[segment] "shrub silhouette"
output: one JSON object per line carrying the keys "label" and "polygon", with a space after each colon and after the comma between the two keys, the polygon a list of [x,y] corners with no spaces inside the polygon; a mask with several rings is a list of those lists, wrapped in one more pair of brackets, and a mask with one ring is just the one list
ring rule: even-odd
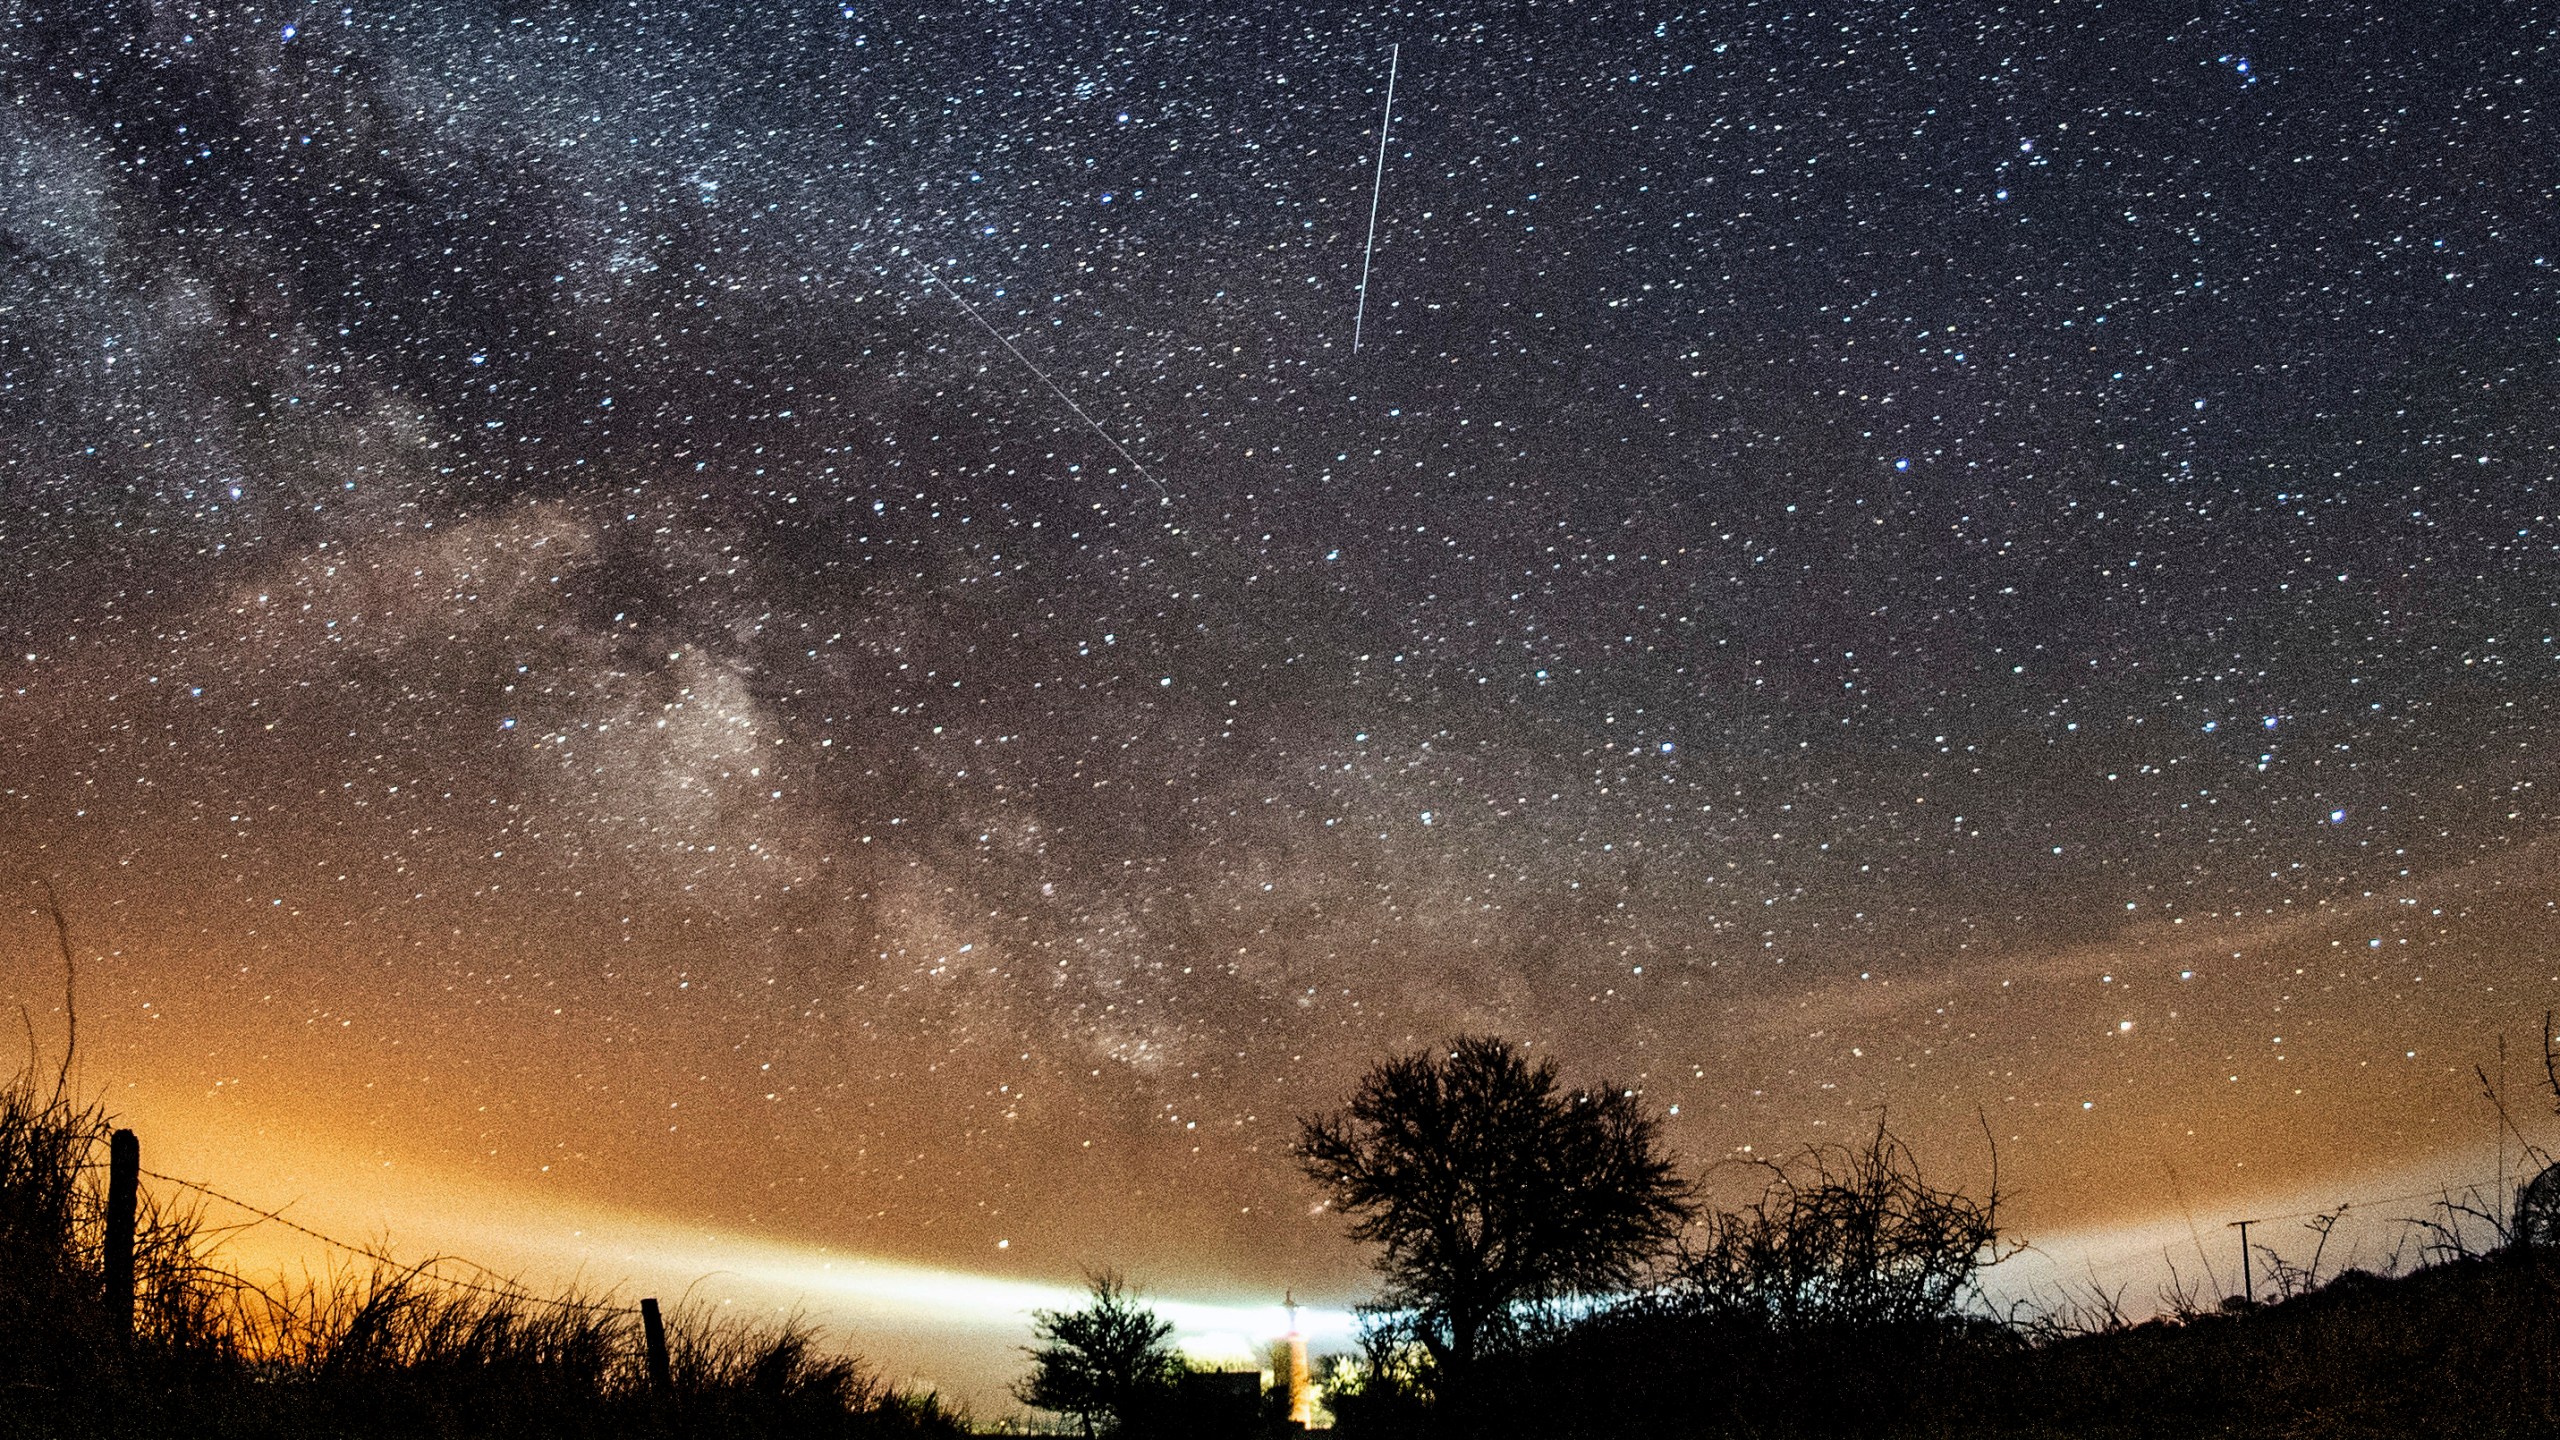
{"label": "shrub silhouette", "polygon": [[1980,1300],[1979,1275],[1999,1254],[1997,1179],[1983,1201],[1929,1185],[1910,1149],[1881,1124],[1864,1146],[1809,1147],[1790,1162],[1753,1162],[1766,1179],[1761,1197],[1739,1210],[1708,1215],[1705,1239],[1683,1257],[1673,1286],[1682,1304],[1784,1333],[1826,1328],[1874,1328],[1946,1323]]}
{"label": "shrub silhouette", "polygon": [[1075,1417],[1084,1436],[1142,1428],[1145,1421],[1172,1407],[1173,1392],[1186,1367],[1167,1343],[1173,1327],[1139,1302],[1119,1273],[1105,1270],[1088,1275],[1091,1303],[1078,1311],[1035,1311],[1035,1335],[1039,1343],[1028,1350],[1034,1371],[1014,1388],[1023,1404]]}

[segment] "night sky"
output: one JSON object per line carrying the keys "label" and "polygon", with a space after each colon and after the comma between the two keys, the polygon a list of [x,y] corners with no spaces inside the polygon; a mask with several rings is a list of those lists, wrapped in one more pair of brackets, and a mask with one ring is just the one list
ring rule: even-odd
{"label": "night sky", "polygon": [[[13,3],[0,49],[0,873],[55,882],[81,941],[81,1072],[171,1165],[273,1204],[332,1190],[324,1165],[284,1190],[267,1138],[415,1188],[1042,1283],[1109,1262],[1171,1295],[1363,1297],[1364,1263],[1286,1155],[1296,1116],[1339,1101],[1369,1063],[1461,1031],[1495,1031],[1644,1094],[1690,1167],[1860,1134],[1883,1110],[1946,1181],[1980,1185],[1992,1135],[2027,1238],[2230,1219],[2277,1196],[2348,1196],[2494,1164],[2473,1072],[2508,1034],[2520,1087],[2555,974],[2553,698],[2560,693],[2559,17],[2526,4],[1156,6],[1089,3]],[[44,923],[21,897],[0,927],[6,991],[53,1046],[64,1021]],[[1361,349],[1350,347],[1391,45],[1402,47]]]}

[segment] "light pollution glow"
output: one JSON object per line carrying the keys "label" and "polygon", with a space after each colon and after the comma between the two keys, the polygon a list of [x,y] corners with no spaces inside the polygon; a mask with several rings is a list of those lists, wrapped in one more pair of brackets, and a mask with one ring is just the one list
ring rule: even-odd
{"label": "light pollution glow", "polygon": [[[731,1233],[601,1206],[554,1203],[466,1178],[416,1174],[391,1165],[351,1170],[341,1149],[297,1144],[288,1134],[265,1133],[254,1156],[186,1139],[205,1132],[181,1110],[138,1121],[156,1139],[145,1164],[245,1200],[289,1201],[284,1215],[295,1223],[409,1261],[451,1256],[445,1272],[469,1279],[504,1279],[547,1293],[629,1306],[645,1294],[731,1316],[804,1319],[895,1381],[940,1391],[986,1416],[1010,1413],[1008,1386],[1019,1377],[1034,1310],[1076,1309],[1089,1298],[1078,1285],[881,1259],[765,1236]],[[1174,1327],[1174,1342],[1194,1362],[1229,1368],[1263,1366],[1272,1343],[1291,1334],[1292,1311],[1274,1299],[1155,1284],[1133,1275],[1146,1304]],[[252,1277],[346,1275],[368,1263],[283,1227],[254,1224],[221,1237],[222,1260]],[[1296,1307],[1295,1328],[1316,1354],[1353,1348],[1358,1320],[1347,1308],[1317,1304]],[[223,1227],[248,1219],[219,1200],[197,1200],[205,1219]],[[164,1199],[186,1203],[187,1192],[154,1179],[149,1187]]]}

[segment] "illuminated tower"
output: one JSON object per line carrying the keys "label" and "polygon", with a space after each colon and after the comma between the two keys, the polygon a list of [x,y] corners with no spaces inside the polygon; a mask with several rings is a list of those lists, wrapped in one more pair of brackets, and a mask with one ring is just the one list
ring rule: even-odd
{"label": "illuminated tower", "polygon": [[1286,1339],[1286,1378],[1289,1422],[1303,1429],[1311,1425],[1313,1418],[1313,1397],[1309,1374],[1306,1343],[1298,1325],[1298,1310],[1292,1292],[1284,1292],[1284,1303],[1288,1309],[1289,1327]]}

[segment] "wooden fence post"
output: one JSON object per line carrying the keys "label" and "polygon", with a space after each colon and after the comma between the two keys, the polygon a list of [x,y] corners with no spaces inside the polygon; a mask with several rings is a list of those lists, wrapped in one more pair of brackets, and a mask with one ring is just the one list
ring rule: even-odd
{"label": "wooden fence post", "polygon": [[653,1392],[662,1397],[672,1392],[671,1368],[664,1324],[657,1298],[643,1298],[640,1303],[650,1381]]}
{"label": "wooden fence post", "polygon": [[135,1235],[137,1215],[139,1164],[138,1138],[131,1129],[115,1129],[110,1136],[110,1170],[107,1200],[104,1270],[110,1324],[118,1342],[130,1342],[135,1320]]}

